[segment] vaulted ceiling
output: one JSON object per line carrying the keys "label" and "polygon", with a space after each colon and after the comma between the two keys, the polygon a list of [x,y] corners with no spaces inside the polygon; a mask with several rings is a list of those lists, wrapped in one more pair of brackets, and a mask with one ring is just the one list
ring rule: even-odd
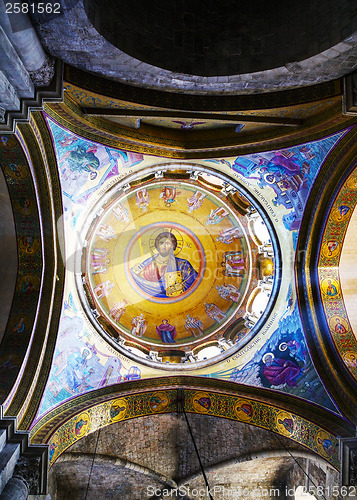
{"label": "vaulted ceiling", "polygon": [[[356,281],[354,277],[357,190],[356,175],[356,102],[353,77],[341,78],[356,68],[356,7],[351,1],[333,5],[317,19],[315,2],[307,2],[305,11],[266,13],[264,4],[254,3],[238,17],[233,7],[209,2],[202,18],[195,2],[175,2],[176,13],[155,1],[144,25],[131,2],[121,2],[121,16],[106,2],[60,2],[60,13],[29,13],[38,39],[49,55],[60,58],[51,85],[36,90],[36,106],[8,112],[1,128],[0,154],[4,178],[1,194],[2,207],[3,283],[0,291],[5,327],[0,351],[1,397],[5,414],[17,416],[19,428],[30,431],[31,443],[49,444],[50,491],[54,498],[143,498],[151,485],[159,499],[164,490],[187,486],[192,490],[204,485],[185,414],[210,484],[230,488],[283,488],[305,484],[302,470],[320,484],[337,484],[340,438],[353,436],[356,423],[357,341],[355,323]],[[163,233],[171,250],[169,262],[159,248]],[[250,10],[260,11],[250,24]],[[288,32],[297,43],[285,43]],[[156,267],[162,257],[164,269]]]}

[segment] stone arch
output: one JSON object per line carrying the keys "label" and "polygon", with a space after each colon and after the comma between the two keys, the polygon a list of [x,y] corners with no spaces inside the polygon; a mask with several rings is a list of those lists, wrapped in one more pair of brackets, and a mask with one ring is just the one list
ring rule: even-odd
{"label": "stone arch", "polygon": [[[117,422],[123,422],[134,418],[152,415],[180,412],[180,403],[184,404],[185,412],[225,418],[265,429],[284,437],[304,446],[330,463],[334,468],[339,468],[337,433],[345,435],[347,431],[346,426],[338,417],[331,418],[323,409],[317,417],[316,412],[313,418],[302,416],[302,409],[297,407],[293,397],[284,396],[284,403],[278,396],[276,403],[266,403],[261,390],[248,391],[237,384],[219,382],[220,390],[212,389],[207,381],[195,380],[200,383],[195,387],[192,383],[193,378],[177,377],[166,377],[162,379],[156,379],[155,383],[126,383],[73,399],[45,416],[31,429],[32,443],[48,443],[50,447],[50,462],[51,466],[69,446],[97,430]],[[313,422],[319,421],[319,425]]]}

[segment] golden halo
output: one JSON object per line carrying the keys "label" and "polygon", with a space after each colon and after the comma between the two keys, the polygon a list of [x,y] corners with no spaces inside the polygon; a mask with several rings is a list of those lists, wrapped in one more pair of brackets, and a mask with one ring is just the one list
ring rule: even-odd
{"label": "golden halo", "polygon": [[264,363],[265,365],[266,361],[267,356],[272,356],[273,360],[275,357],[275,356],[272,352],[269,352],[265,354],[262,358],[263,363]]}

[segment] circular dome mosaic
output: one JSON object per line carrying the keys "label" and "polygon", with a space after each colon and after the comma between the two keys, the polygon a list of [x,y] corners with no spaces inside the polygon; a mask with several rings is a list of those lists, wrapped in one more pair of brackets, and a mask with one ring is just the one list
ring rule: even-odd
{"label": "circular dome mosaic", "polygon": [[[106,194],[95,209],[95,215],[86,234],[87,243],[82,260],[82,272],[86,298],[102,329],[122,347],[153,361],[172,362],[194,362],[204,358],[199,353],[208,348],[216,354],[222,353],[245,338],[264,311],[271,294],[267,292],[262,306],[262,292],[273,288],[274,266],[274,253],[270,234],[260,215],[239,191],[227,188],[227,183],[220,178],[203,174],[192,179],[184,172],[180,180],[177,175],[133,182]],[[260,304],[258,313],[253,306],[260,293]]]}

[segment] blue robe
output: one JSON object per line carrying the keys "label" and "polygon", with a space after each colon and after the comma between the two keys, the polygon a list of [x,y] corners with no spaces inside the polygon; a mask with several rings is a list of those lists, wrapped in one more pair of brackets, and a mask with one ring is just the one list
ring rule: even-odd
{"label": "blue robe", "polygon": [[[149,281],[134,272],[133,267],[130,271],[133,279],[140,289],[149,295],[160,298],[170,297],[166,292],[166,283],[165,276],[167,273],[180,272],[181,275],[183,291],[188,290],[196,280],[198,274],[188,260],[177,258],[173,255],[171,255],[164,274],[159,281]],[[145,260],[140,266],[140,270],[142,270],[153,262],[157,258],[158,254]]]}

